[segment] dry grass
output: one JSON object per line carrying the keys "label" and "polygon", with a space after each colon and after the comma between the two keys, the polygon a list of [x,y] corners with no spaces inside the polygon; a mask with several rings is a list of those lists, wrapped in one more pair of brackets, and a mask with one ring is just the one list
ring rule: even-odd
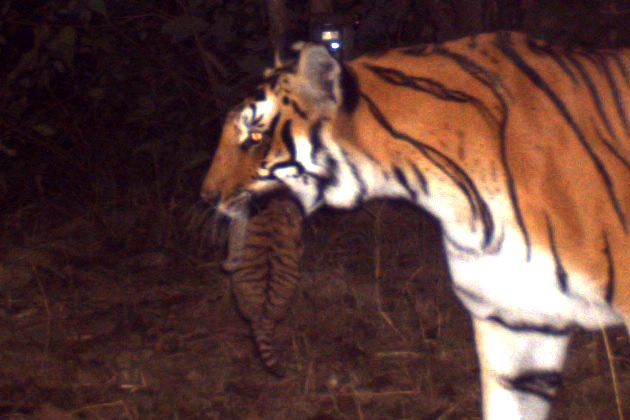
{"label": "dry grass", "polygon": [[[158,227],[135,222],[125,230],[112,221],[99,228],[98,218],[89,214],[68,218],[63,223],[37,222],[34,209],[3,221],[32,227],[24,235],[3,234],[0,289],[0,419],[162,419],[166,418],[237,419],[479,419],[478,371],[468,318],[452,295],[435,224],[408,206],[375,203],[362,212],[318,214],[308,225],[303,284],[290,316],[278,329],[278,342],[290,374],[281,381],[267,374],[256,357],[247,324],[236,313],[226,279],[218,273],[219,251],[198,252],[201,240],[192,238],[178,248],[165,246],[151,247],[137,237]],[[630,415],[630,345],[624,332],[615,328],[604,341],[601,334],[579,333],[574,339],[564,387],[553,412],[556,419],[612,419]],[[168,217],[172,231],[183,225],[184,211],[176,210]],[[116,219],[120,223],[130,217],[122,213]]]}

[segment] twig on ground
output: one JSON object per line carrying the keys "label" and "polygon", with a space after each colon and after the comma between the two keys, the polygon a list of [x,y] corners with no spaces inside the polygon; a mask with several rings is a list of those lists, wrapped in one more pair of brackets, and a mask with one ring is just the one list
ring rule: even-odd
{"label": "twig on ground", "polygon": [[605,329],[602,329],[601,331],[606,351],[608,364],[611,374],[613,389],[615,396],[616,406],[619,420],[624,420],[624,416],[622,408],[622,403],[620,395],[619,384],[615,366],[614,365],[614,356],[609,340],[608,335]]}
{"label": "twig on ground", "polygon": [[33,275],[37,282],[40,292],[42,296],[44,308],[46,313],[46,339],[44,349],[44,358],[47,359],[49,354],[50,345],[51,339],[51,327],[52,317],[49,305],[49,301],[47,295],[39,277],[37,274],[37,268],[31,263],[31,268]]}

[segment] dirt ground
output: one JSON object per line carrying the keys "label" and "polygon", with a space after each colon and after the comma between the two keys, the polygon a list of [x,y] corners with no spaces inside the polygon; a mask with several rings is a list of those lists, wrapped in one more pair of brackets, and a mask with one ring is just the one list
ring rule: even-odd
{"label": "dirt ground", "polygon": [[[197,252],[171,247],[136,249],[129,243],[140,231],[127,236],[126,244],[103,239],[90,218],[72,217],[34,230],[28,235],[6,232],[17,226],[16,216],[5,218],[0,252],[0,419],[311,419],[480,419],[478,372],[469,320],[451,292],[436,225],[424,215],[403,205],[375,203],[360,212],[323,212],[307,223],[303,282],[289,317],[278,327],[277,342],[289,374],[281,380],[266,373],[255,353],[246,322],[237,313],[227,280],[219,271],[221,252],[210,247]],[[554,419],[617,419],[619,409],[630,419],[630,344],[623,328],[607,331],[607,345],[601,333],[576,332],[562,388],[554,409]]]}

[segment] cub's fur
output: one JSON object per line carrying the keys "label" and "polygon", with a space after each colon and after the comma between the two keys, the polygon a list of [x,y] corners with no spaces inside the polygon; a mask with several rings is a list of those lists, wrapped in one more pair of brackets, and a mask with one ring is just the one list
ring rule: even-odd
{"label": "cub's fur", "polygon": [[283,376],[284,370],[274,345],[274,333],[277,323],[284,318],[294,296],[300,277],[300,261],[303,253],[302,230],[303,215],[297,203],[285,195],[273,196],[253,216],[246,218],[238,218],[231,221],[228,240],[228,256],[223,265],[224,270],[230,275],[232,288],[241,314],[250,322],[257,349],[266,368],[276,376]]}

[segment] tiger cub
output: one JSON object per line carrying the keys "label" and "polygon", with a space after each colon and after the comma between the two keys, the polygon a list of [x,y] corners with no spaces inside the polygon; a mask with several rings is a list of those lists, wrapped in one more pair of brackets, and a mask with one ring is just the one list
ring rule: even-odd
{"label": "tiger cub", "polygon": [[274,345],[274,333],[277,323],[284,318],[293,299],[300,277],[300,263],[303,252],[302,229],[303,216],[299,205],[286,195],[275,195],[264,202],[255,214],[247,218],[236,218],[231,221],[228,233],[228,255],[223,264],[224,271],[230,275],[231,287],[240,312],[250,323],[255,344],[259,354],[267,370],[277,376],[284,376],[284,371]]}
{"label": "tiger cub", "polygon": [[[373,198],[402,198],[429,211],[439,220],[454,291],[472,317],[481,375],[484,419],[546,419],[559,385],[572,327],[595,329],[630,322],[630,120],[627,109],[630,98],[630,50],[559,50],[522,34],[503,32],[478,35],[440,44],[401,48],[344,62],[337,61],[322,45],[294,43],[292,55],[282,54],[252,96],[233,109],[223,127],[236,135],[222,138],[202,188],[202,197],[219,199],[218,210],[237,217],[246,211],[252,199],[279,188],[288,188],[309,214],[323,205],[352,209]],[[243,169],[243,161],[258,162],[255,168]]]}

